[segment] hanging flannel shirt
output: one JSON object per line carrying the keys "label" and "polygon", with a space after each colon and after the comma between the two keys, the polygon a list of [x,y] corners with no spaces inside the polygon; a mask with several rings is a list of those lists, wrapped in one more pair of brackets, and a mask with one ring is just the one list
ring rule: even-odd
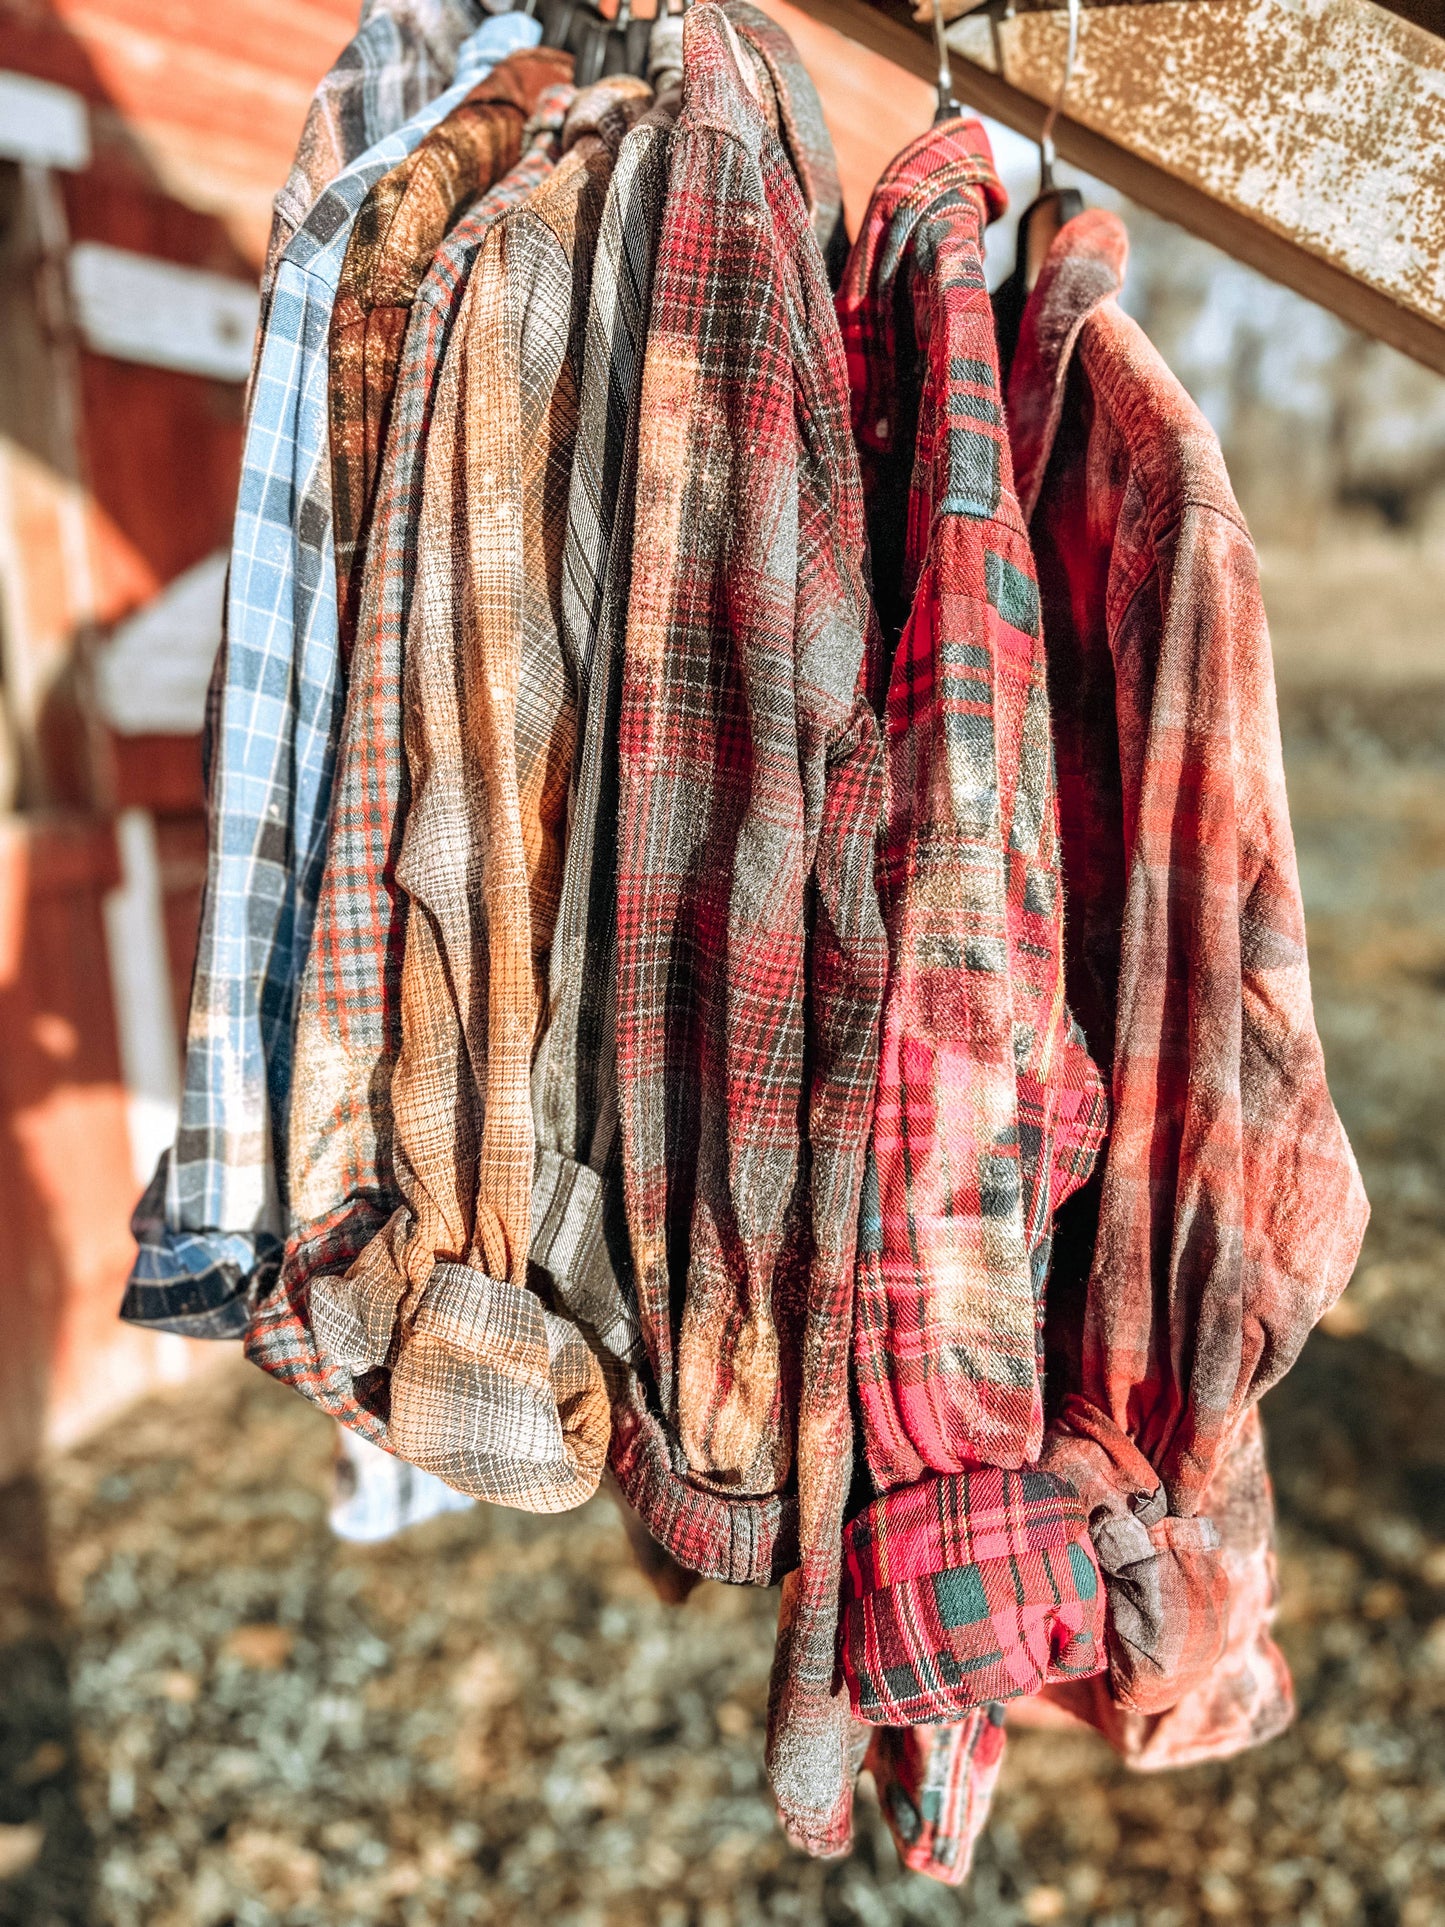
{"label": "hanging flannel shirt", "polygon": [[198,1337],[240,1337],[248,1322],[247,1292],[277,1264],[286,1220],[284,1181],[294,1010],[321,875],[342,701],[327,441],[328,326],[352,223],[368,193],[486,74],[495,60],[536,42],[539,25],[524,15],[489,20],[461,49],[456,85],[345,171],[321,196],[278,265],[250,400],[227,595],[225,639],[213,682],[208,767],[210,853],[193,982],[179,1129],[132,1221],[139,1249],[120,1314],[129,1320]]}
{"label": "hanging flannel shirt", "polygon": [[751,88],[751,66],[721,9],[707,4],[686,14],[683,93],[657,250],[642,383],[631,587],[622,681],[618,855],[618,1087],[627,1216],[653,1401],[675,1447],[666,1484],[634,1480],[636,1427],[616,1414],[612,1467],[649,1528],[685,1565],[728,1579],[767,1583],[788,1566],[772,1695],[769,1762],[775,1795],[791,1835],[816,1852],[838,1851],[848,1842],[853,1760],[846,1697],[833,1691],[840,1528],[852,1457],[847,1378],[857,1207],[885,956],[870,869],[883,792],[876,724],[857,686],[871,614],[863,578],[864,529],[846,406],[846,372],[821,257],[796,180]]}
{"label": "hanging flannel shirt", "polygon": [[[691,1572],[706,1572],[743,1582],[764,1583],[796,1557],[791,1490],[750,1498],[708,1491],[687,1480],[687,1456],[639,1378],[630,1375],[614,1393],[615,1404],[625,1408],[624,1439],[613,1467],[656,1538]],[[773,133],[788,125],[795,129],[789,154],[815,235],[823,247],[841,226],[841,195],[835,162],[815,89],[788,37],[756,9],[738,0],[724,9],[757,81],[755,90]],[[609,853],[602,865],[593,864],[593,898],[609,918],[607,962],[598,961],[596,980],[609,982],[606,1005],[593,1004],[583,1016],[591,1037],[604,1038],[615,1057],[615,870]],[[660,212],[651,176],[665,148],[650,156],[636,206],[648,209],[646,233],[638,223],[629,273],[650,275]],[[623,541],[621,573],[608,592],[603,630],[615,650],[621,650],[621,633],[608,626],[625,620],[630,550]],[[604,756],[614,762],[621,671],[603,660],[597,672],[609,704]],[[615,1118],[614,1066],[609,1065],[599,1099]],[[607,821],[615,821],[616,773],[608,775]],[[589,1044],[582,1054],[583,1076],[597,1059]],[[608,1211],[622,1210],[609,1190]],[[607,322],[614,331],[623,319],[618,313]],[[629,454],[628,487],[636,456]]]}
{"label": "hanging flannel shirt", "polygon": [[[676,99],[662,94],[657,107],[627,134],[620,148],[601,222],[593,273],[562,577],[562,638],[577,685],[580,745],[562,894],[551,958],[549,1023],[533,1069],[533,1104],[538,1146],[532,1197],[531,1260],[547,1272],[557,1298],[588,1332],[606,1363],[614,1410],[625,1406],[661,1479],[670,1471],[666,1433],[649,1408],[638,1367],[642,1358],[623,1207],[616,1105],[616,795],[621,662],[630,577],[638,385]],[[891,1747],[881,1732],[869,1762],[907,1865],[961,1879],[975,1810],[986,1806],[1004,1737],[996,1714]],[[650,1539],[646,1562],[674,1592],[685,1576]],[[664,79],[654,65],[650,76],[661,91]]]}
{"label": "hanging flannel shirt", "polygon": [[593,249],[617,144],[652,98],[645,82],[622,75],[591,90],[592,127],[526,202],[500,216],[483,240],[443,370],[427,450],[415,606],[406,648],[406,757],[411,793],[396,878],[410,900],[401,978],[402,1044],[393,1082],[395,1176],[403,1202],[345,1276],[314,1279],[309,1302],[318,1353],[350,1374],[386,1373],[388,1441],[399,1456],[476,1495],[536,1512],[568,1509],[594,1492],[605,1462],[610,1420],[602,1372],[578,1326],[529,1286],[527,1268],[534,1155],[529,1069],[545,1008],[547,967],[560,890],[576,712],[558,632],[557,592],[578,408],[578,367]]}
{"label": "hanging flannel shirt", "polygon": [[451,225],[467,202],[499,180],[519,159],[524,125],[543,89],[571,79],[571,56],[553,49],[537,49],[505,60],[395,168],[371,190],[353,225],[331,318],[328,393],[339,642],[344,667],[354,643],[365,553],[365,536],[380,467],[408,322],[417,291]]}
{"label": "hanging flannel shirt", "polygon": [[875,193],[839,297],[880,607],[891,624],[867,681],[885,722],[890,807],[878,878],[891,955],[859,1252],[854,1366],[869,1474],[877,1496],[846,1533],[842,1666],[857,1713],[890,1726],[948,1718],[1101,1667],[1102,1595],[1078,1496],[1035,1465],[1043,1434],[1041,1306],[1053,1211],[1087,1178],[1106,1124],[1103,1088],[1063,997],[1063,913],[1045,665],[1032,560],[1011,477],[992,315],[983,273],[982,227],[1003,201],[982,127],[956,118],[920,137],[887,170]]}
{"label": "hanging flannel shirt", "polygon": [[678,74],[653,109],[628,132],[619,149],[599,227],[581,368],[579,423],[571,472],[562,563],[559,635],[577,697],[578,752],[562,889],[550,962],[547,1022],[531,1073],[536,1159],[532,1199],[531,1259],[548,1273],[557,1299],[587,1328],[608,1364],[611,1398],[647,1410],[631,1376],[643,1358],[627,1242],[616,1103],[616,834],[621,657],[628,605],[638,424],[637,405],[656,242],[666,190],[670,142],[678,110]]}
{"label": "hanging flannel shirt", "polygon": [[257,1307],[247,1341],[251,1358],[360,1432],[379,1440],[385,1436],[383,1423],[356,1399],[349,1376],[317,1356],[309,1324],[309,1281],[317,1271],[344,1272],[388,1220],[396,1202],[392,1085],[401,1039],[400,982],[407,904],[395,876],[407,796],[403,727],[404,650],[413,604],[426,454],[441,368],[478,250],[496,218],[543,183],[586,116],[567,120],[576,90],[564,83],[544,91],[526,133],[526,156],[451,230],[421,284],[407,333],[367,547],[357,647],[351,666],[327,861],[296,1021],[296,1073],[289,1142],[289,1193],[293,1224],[278,1285]]}
{"label": "hanging flannel shirt", "polygon": [[995,1703],[977,1709],[954,1723],[907,1727],[880,1726],[873,1729],[864,1762],[874,1777],[881,1807],[905,1867],[949,1885],[961,1884],[971,1868],[973,1848],[985,1824],[1005,1752],[1004,1706]]}
{"label": "hanging flannel shirt", "polygon": [[326,188],[360,156],[424,108],[454,82],[459,49],[483,22],[482,10],[470,0],[363,0],[358,30],[319,85],[309,106],[291,171],[276,198],[262,278],[263,301],[268,298],[280,257]]}
{"label": "hanging flannel shirt", "polygon": [[836,156],[816,88],[786,31],[747,0],[725,0],[724,9],[755,69],[762,86],[762,105],[774,134],[779,138],[797,179],[832,287],[836,287],[848,254],[848,242]]}
{"label": "hanging flannel shirt", "polygon": [[[1255,557],[1213,432],[1118,300],[1128,245],[1121,222],[1095,210],[1064,225],[1026,309],[1008,386],[1010,433],[1040,576],[1058,766],[1064,870],[1071,910],[1066,949],[1070,999],[1111,1082],[1113,1124],[1100,1175],[1068,1208],[1057,1229],[1048,1311],[1051,1411],[1044,1460],[1083,1495],[1108,1591],[1110,1688],[1119,1709],[1155,1716],[1218,1680],[1232,1610],[1230,1557],[1208,1512],[1216,1478],[1239,1506],[1248,1480],[1226,1476],[1227,1455],[1256,1399],[1289,1368],[1311,1328],[1346,1285],[1369,1212],[1354,1160],[1328,1094],[1310,1000],[1304,921],[1285,793],[1269,645]],[[1235,1745],[1267,1713],[1241,1706]]]}

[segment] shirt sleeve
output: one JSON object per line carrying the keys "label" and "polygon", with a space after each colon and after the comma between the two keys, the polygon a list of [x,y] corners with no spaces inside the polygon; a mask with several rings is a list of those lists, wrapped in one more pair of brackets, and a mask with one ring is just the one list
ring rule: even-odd
{"label": "shirt sleeve", "polygon": [[1214,507],[1190,505],[1110,636],[1117,697],[1124,872],[1113,1056],[1113,1119],[1077,1345],[1046,1461],[1072,1479],[1094,1507],[1094,1539],[1110,1588],[1114,1697],[1137,1711],[1161,1711],[1210,1670],[1224,1641],[1228,1593],[1216,1530],[1200,1509],[1245,1412],[1292,1364],[1309,1332],[1349,1279],[1368,1215],[1358,1170],[1329,1096],[1311,1005],[1303,910],[1288,815],[1270,652],[1253,548],[1242,526]]}

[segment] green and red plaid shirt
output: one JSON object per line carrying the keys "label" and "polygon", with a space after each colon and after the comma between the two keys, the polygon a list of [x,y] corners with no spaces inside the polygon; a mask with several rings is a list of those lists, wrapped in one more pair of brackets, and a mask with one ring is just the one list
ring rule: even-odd
{"label": "green and red plaid shirt", "polygon": [[[1330,1098],[1311,1006],[1304,920],[1285,791],[1269,643],[1255,555],[1212,430],[1138,327],[1118,306],[1128,240],[1116,216],[1091,210],[1063,227],[1025,311],[1009,384],[1009,422],[1021,497],[1038,561],[1059,777],[1069,996],[1111,1085],[1113,1126],[1100,1173],[1059,1219],[1049,1295],[1050,1433],[1042,1459],[1081,1492],[1109,1590],[1111,1690],[1117,1707],[1153,1719],[1197,1692],[1211,1697],[1235,1644],[1232,1554],[1209,1516],[1216,1479],[1235,1492],[1225,1468],[1253,1403],[1291,1366],[1311,1328],[1349,1280],[1369,1211],[1356,1166]],[[1269,1721],[1251,1690],[1213,1734],[1213,1751],[1233,1751]]]}
{"label": "green and red plaid shirt", "polygon": [[991,309],[983,275],[982,228],[1004,201],[980,123],[954,119],[922,136],[889,166],[873,197],[838,300],[866,498],[882,646],[868,666],[869,691],[885,724],[890,809],[878,875],[891,956],[860,1247],[855,1366],[870,1473],[879,1492],[976,1466],[1021,1467],[1036,1458],[1044,1428],[1039,1313],[1053,1211],[1088,1176],[1107,1121],[1103,1089],[1063,996],[1063,907],[1044,648],[1032,559],[1012,480]]}
{"label": "green and red plaid shirt", "polygon": [[[954,1883],[966,1875],[1004,1750],[1001,1701],[1100,1668],[1103,1599],[1083,1510],[1067,1486],[1031,1467],[1044,1428],[1039,1326],[1053,1206],[1088,1173],[1105,1120],[1102,1090],[1062,996],[1062,901],[1043,651],[1031,557],[1012,483],[992,315],[983,278],[982,227],[1004,204],[982,128],[955,118],[900,153],[877,186],[839,296],[882,628],[867,683],[884,722],[891,785],[879,874],[891,969],[859,1252],[855,1368],[869,1474],[878,1495],[846,1531],[842,1666],[856,1712],[881,1725],[871,1755],[885,1809],[908,1865]],[[915,1720],[948,1724],[901,1732]]]}

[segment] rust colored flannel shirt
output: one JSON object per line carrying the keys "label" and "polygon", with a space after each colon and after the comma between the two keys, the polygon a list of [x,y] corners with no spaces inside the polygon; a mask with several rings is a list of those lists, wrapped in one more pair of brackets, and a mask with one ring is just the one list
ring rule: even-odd
{"label": "rust colored flannel shirt", "polygon": [[406,655],[405,722],[410,799],[396,875],[410,902],[401,978],[402,1046],[392,1086],[396,1175],[403,1202],[345,1277],[315,1280],[310,1302],[318,1350],[348,1370],[389,1372],[388,1440],[399,1455],[472,1494],[533,1511],[565,1510],[591,1495],[604,1468],[610,1425],[602,1372],[577,1324],[544,1304],[527,1279],[534,1150],[529,1068],[546,1005],[547,964],[558,903],[575,739],[575,695],[566,672],[557,605],[592,253],[617,143],[652,97],[646,84],[624,75],[588,91],[589,125],[548,180],[494,223],[483,241],[441,375],[426,457],[416,598]]}
{"label": "rust colored flannel shirt", "polygon": [[825,1853],[847,1845],[853,1760],[846,1694],[833,1693],[841,1524],[852,1460],[847,1378],[857,1217],[885,956],[871,873],[884,789],[876,725],[858,683],[872,615],[863,576],[864,534],[842,351],[823,264],[796,179],[753,91],[752,64],[720,8],[704,4],[685,15],[683,94],[656,257],[642,387],[631,592],[621,691],[618,883],[618,1099],[633,1269],[657,1412],[674,1440],[672,1466],[639,1465],[637,1424],[616,1414],[612,1467],[651,1531],[685,1566],[729,1580],[768,1583],[787,1567],[772,1699],[768,1769],[786,1826],[799,1843]]}
{"label": "rust colored flannel shirt", "polygon": [[[1349,1280],[1369,1211],[1356,1166],[1328,1092],[1311,1006],[1304,922],[1286,798],[1267,628],[1254,553],[1213,432],[1119,301],[1128,241],[1115,216],[1092,210],[1063,227],[1025,311],[1007,393],[1016,472],[1038,564],[1052,699],[1069,922],[1065,948],[1070,999],[1111,1084],[1113,1126],[1100,1173],[1059,1219],[1047,1312],[1051,1412],[1044,1460],[1084,1497],[1109,1595],[1110,1690],[1116,1707],[1148,1721],[1197,1693],[1224,1706],[1219,1671],[1250,1643],[1231,1594],[1249,1541],[1257,1576],[1268,1562],[1267,1534],[1235,1521],[1233,1555],[1210,1511],[1217,1480],[1231,1506],[1248,1514],[1248,1415]],[[1217,1754],[1243,1744],[1272,1717],[1246,1694],[1201,1746]],[[1269,1672],[1256,1625],[1256,1676]]]}
{"label": "rust colored flannel shirt", "polygon": [[513,167],[522,151],[523,128],[543,90],[571,79],[571,56],[549,48],[513,53],[497,66],[414,150],[372,188],[359,211],[348,242],[330,323],[328,399],[340,651],[345,665],[352,653],[362,584],[365,535],[380,470],[410,314],[421,283],[458,212]]}
{"label": "rust colored flannel shirt", "polygon": [[550,174],[572,131],[581,131],[586,115],[567,121],[575,90],[565,83],[543,93],[527,132],[525,157],[456,226],[437,252],[412,308],[367,549],[357,644],[351,668],[324,878],[297,1013],[288,1190],[293,1221],[279,1284],[255,1310],[247,1350],[255,1361],[367,1436],[383,1443],[386,1426],[344,1371],[317,1355],[310,1327],[309,1280],[317,1273],[344,1273],[390,1216],[396,1202],[392,1086],[401,1039],[400,985],[407,903],[395,876],[407,801],[403,724],[404,653],[414,599],[425,463],[441,371],[480,245],[499,214],[522,200]]}

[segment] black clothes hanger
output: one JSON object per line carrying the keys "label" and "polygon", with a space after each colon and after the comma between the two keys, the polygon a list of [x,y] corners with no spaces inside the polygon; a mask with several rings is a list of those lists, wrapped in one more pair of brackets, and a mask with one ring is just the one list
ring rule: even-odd
{"label": "black clothes hanger", "polygon": [[515,9],[537,18],[542,26],[541,45],[573,51],[575,61],[574,80],[579,87],[598,75],[581,73],[583,48],[592,25],[605,29],[608,23],[586,0],[521,0]]}
{"label": "black clothes hanger", "polygon": [[1064,70],[1059,89],[1039,131],[1040,181],[1038,194],[1019,217],[1014,269],[993,295],[996,330],[1005,379],[1012,359],[1026,300],[1036,283],[1049,250],[1062,225],[1084,211],[1084,198],[1077,188],[1055,183],[1053,128],[1070,86],[1076,61],[1082,0],[1068,0],[1068,36]]}
{"label": "black clothes hanger", "polygon": [[619,0],[617,15],[607,26],[600,71],[602,75],[631,74],[646,79],[651,34],[654,21],[632,16],[632,0]]}

